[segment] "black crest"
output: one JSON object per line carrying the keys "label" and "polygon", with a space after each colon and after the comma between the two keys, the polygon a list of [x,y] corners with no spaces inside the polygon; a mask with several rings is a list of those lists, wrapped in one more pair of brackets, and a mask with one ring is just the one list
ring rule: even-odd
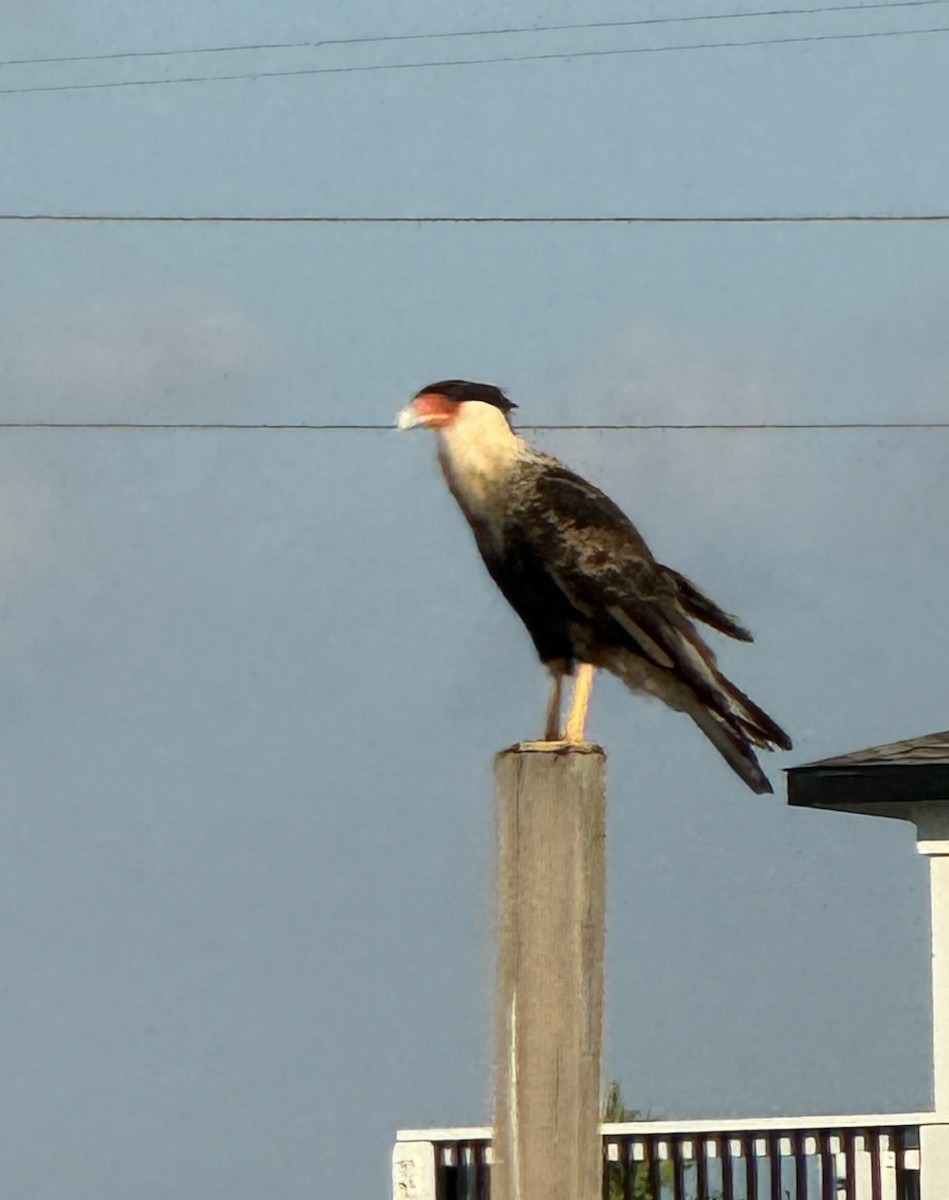
{"label": "black crest", "polygon": [[506,414],[517,406],[506,397],[500,388],[490,384],[457,380],[444,380],[425,386],[415,396],[419,396],[429,393],[435,393],[443,395],[449,399],[461,402],[466,401],[476,401],[489,404],[499,409]]}

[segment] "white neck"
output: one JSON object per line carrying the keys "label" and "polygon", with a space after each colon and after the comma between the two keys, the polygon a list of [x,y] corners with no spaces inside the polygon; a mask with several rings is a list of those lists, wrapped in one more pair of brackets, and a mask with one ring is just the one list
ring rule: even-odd
{"label": "white neck", "polygon": [[463,507],[473,515],[489,516],[498,493],[498,488],[528,450],[526,443],[513,432],[502,412],[494,406],[480,402],[463,402],[452,422],[439,432],[439,455],[449,486]]}

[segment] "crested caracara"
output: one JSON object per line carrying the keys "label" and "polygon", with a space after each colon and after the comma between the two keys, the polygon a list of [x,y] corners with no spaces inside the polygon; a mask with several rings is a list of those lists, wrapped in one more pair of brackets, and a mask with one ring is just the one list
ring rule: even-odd
{"label": "crested caracara", "polygon": [[[545,741],[582,741],[594,668],[610,670],[633,690],[653,696],[691,717],[736,773],[757,793],[772,792],[752,747],[791,749],[791,740],[783,730],[719,671],[714,654],[695,629],[696,620],[740,641],[752,642],[752,635],[689,578],[657,562],[634,525],[608,497],[550,455],[530,447],[513,429],[508,416],[515,405],[494,385],[447,379],[422,388],[396,418],[399,429],[423,426],[437,431],[439,460],[449,488],[470,525],[489,573],[526,627],[553,680],[544,733]],[[561,734],[561,691],[564,675],[575,675],[573,698],[566,725]]]}

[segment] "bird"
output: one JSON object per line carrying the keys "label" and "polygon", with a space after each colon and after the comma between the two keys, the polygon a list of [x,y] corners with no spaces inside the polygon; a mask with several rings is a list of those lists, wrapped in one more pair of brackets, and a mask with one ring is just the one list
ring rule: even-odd
{"label": "bird", "polygon": [[[736,774],[758,795],[774,790],[755,756],[754,748],[791,750],[793,743],[785,731],[719,670],[714,653],[695,627],[698,622],[739,641],[751,643],[753,634],[688,577],[658,562],[633,523],[613,500],[553,456],[530,445],[514,429],[511,414],[517,406],[496,385],[449,378],[423,386],[395,417],[398,429],[426,428],[436,432],[438,460],[447,486],[467,520],[489,575],[522,621],[551,680],[542,742],[583,743],[592,682],[596,669],[609,671],[635,692],[655,698],[691,718]],[[561,726],[563,682],[573,676],[573,694],[565,725]]]}

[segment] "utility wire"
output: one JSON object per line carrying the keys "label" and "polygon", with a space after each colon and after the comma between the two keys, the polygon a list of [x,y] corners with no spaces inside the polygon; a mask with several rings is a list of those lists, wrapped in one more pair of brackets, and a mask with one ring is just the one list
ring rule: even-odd
{"label": "utility wire", "polygon": [[748,40],[698,43],[616,49],[542,53],[478,58],[334,67],[323,67],[247,72],[219,75],[207,75],[95,83],[31,86],[0,89],[0,95],[110,89],[292,77],[473,66],[491,64],[565,60],[721,49],[905,37],[949,33],[949,26],[915,29],[782,37]]}
{"label": "utility wire", "polygon": [[749,11],[620,20],[435,32],[412,34],[372,35],[304,41],[223,45],[218,46],[42,57],[0,60],[0,66],[27,65],[207,54],[290,49],[314,49],[329,46],[341,46],[478,37],[505,36],[520,34],[647,26],[798,15],[914,8],[945,4],[948,0],[883,0],[879,2],[859,4],[838,4],[809,8],[783,8]]}
{"label": "utility wire", "polygon": [[[949,429],[949,421],[941,422],[825,422],[643,423],[517,424],[515,429],[527,431],[754,431],[884,431]],[[280,423],[238,422],[116,422],[4,421],[0,419],[0,430],[52,430],[227,431],[280,431],[335,432],[397,431],[394,423],[317,423],[295,422]]]}
{"label": "utility wire", "polygon": [[463,215],[417,215],[395,216],[343,215],[163,214],[81,213],[0,213],[0,223],[76,223],[127,224],[146,223],[180,224],[367,225],[618,225],[659,224],[684,225],[866,223],[937,223],[949,221],[949,211],[922,213],[826,213],[729,215],[725,214],[673,215],[666,214],[567,216]]}

